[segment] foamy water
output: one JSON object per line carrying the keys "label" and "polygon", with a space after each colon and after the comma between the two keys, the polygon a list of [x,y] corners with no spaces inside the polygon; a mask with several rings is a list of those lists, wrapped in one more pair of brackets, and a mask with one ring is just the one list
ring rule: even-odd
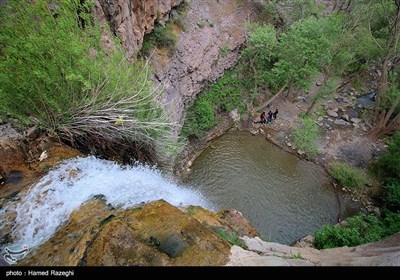
{"label": "foamy water", "polygon": [[[199,205],[208,209],[212,208],[201,195],[193,190],[178,185],[163,177],[159,171],[154,168],[143,166],[121,166],[114,162],[98,159],[93,157],[71,159],[64,162],[56,169],[50,172],[45,176],[23,196],[15,209],[17,215],[13,229],[12,235],[17,242],[8,246],[19,248],[26,244],[31,248],[38,246],[50,238],[62,224],[68,220],[71,212],[96,195],[101,195],[114,207],[129,208],[144,202],[163,199],[176,206],[181,205]],[[1,211],[0,218],[4,219],[5,211]]]}

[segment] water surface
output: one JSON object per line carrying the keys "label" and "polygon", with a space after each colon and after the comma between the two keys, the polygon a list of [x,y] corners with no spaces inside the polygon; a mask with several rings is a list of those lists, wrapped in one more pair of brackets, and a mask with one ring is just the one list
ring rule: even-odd
{"label": "water surface", "polygon": [[307,161],[301,160],[270,143],[262,136],[254,136],[246,132],[229,132],[213,142],[194,163],[192,173],[185,182],[198,189],[218,210],[232,208],[241,211],[259,231],[266,240],[289,244],[305,235],[313,233],[325,224],[335,224],[339,206],[334,191],[330,186],[328,177],[323,168]]}

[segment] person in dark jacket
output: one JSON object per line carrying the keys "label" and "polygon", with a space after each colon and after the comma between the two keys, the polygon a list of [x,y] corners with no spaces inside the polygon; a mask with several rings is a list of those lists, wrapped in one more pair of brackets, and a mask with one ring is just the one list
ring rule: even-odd
{"label": "person in dark jacket", "polygon": [[256,122],[253,123],[258,123],[265,124],[266,122],[266,115],[265,117],[266,113],[264,112],[262,112],[260,116],[260,121]]}
{"label": "person in dark jacket", "polygon": [[274,121],[277,117],[278,111],[278,108],[276,108],[275,113],[274,111],[273,115]]}
{"label": "person in dark jacket", "polygon": [[273,114],[271,110],[268,112],[268,118],[267,123],[271,123],[272,121]]}

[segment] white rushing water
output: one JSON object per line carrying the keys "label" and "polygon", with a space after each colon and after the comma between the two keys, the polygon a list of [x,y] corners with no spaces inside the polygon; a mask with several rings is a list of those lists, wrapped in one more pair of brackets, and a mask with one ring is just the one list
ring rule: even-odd
{"label": "white rushing water", "polygon": [[[172,182],[162,176],[158,170],[145,166],[121,166],[114,162],[91,157],[70,159],[60,164],[57,168],[46,175],[23,196],[14,209],[7,209],[9,213],[15,210],[17,214],[12,234],[17,243],[7,245],[17,248],[27,245],[31,248],[38,246],[50,238],[60,226],[67,221],[73,210],[77,209],[84,203],[96,195],[101,195],[114,207],[129,208],[144,202],[163,199],[176,206],[181,205],[199,205],[206,208],[211,208],[201,194]],[[3,210],[0,216],[5,214]]]}

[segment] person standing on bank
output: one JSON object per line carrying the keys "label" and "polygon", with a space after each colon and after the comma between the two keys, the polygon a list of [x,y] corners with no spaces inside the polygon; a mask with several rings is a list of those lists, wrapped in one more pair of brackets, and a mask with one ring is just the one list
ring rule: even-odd
{"label": "person standing on bank", "polygon": [[274,121],[277,117],[278,111],[278,108],[276,108],[275,113],[274,111],[273,115]]}
{"label": "person standing on bank", "polygon": [[254,122],[255,124],[258,123],[265,124],[266,122],[266,115],[265,117],[266,113],[264,112],[262,112],[260,116],[260,121],[256,122]]}
{"label": "person standing on bank", "polygon": [[272,123],[272,120],[273,114],[271,110],[268,112],[268,118],[267,123]]}

